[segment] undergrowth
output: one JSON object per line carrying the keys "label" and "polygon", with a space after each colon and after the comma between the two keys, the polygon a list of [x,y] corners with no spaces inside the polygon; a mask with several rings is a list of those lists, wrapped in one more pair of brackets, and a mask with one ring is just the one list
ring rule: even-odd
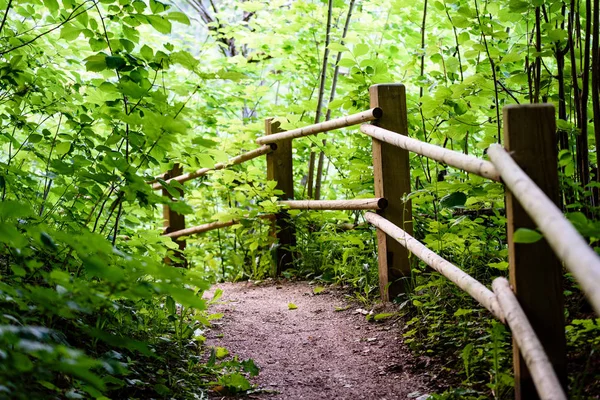
{"label": "undergrowth", "polygon": [[[416,364],[417,373],[429,375],[440,393],[432,395],[432,399],[511,399],[513,395],[512,342],[510,331],[495,319],[473,299],[444,277],[413,257],[412,273],[405,293],[394,300],[400,307],[403,341],[421,361]],[[486,190],[476,186],[462,186],[464,193],[450,191],[450,186],[440,183],[434,192],[423,191],[412,196],[413,206],[419,207],[417,212],[413,211],[415,236],[431,249],[489,287],[494,278],[508,275],[507,252],[504,211],[500,205],[501,193],[495,184]],[[377,300],[378,292],[375,231],[363,223],[360,215],[339,212],[322,214],[297,213],[294,219],[298,237],[298,262],[295,268],[287,271],[288,276],[298,276],[350,287],[352,298],[368,306]],[[593,398],[598,388],[600,320],[596,319],[570,275],[565,274],[566,326],[569,366],[569,398],[583,399]],[[577,214],[569,216],[583,233],[592,236],[595,224]],[[479,206],[465,208],[466,200]]]}

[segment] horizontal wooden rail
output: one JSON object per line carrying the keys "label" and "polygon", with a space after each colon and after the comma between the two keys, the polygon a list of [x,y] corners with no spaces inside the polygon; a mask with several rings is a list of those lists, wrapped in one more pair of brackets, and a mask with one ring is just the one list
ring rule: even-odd
{"label": "horizontal wooden rail", "polygon": [[267,144],[279,141],[297,138],[325,132],[341,128],[355,125],[374,120],[380,118],[383,114],[381,109],[376,107],[372,109],[359,113],[308,126],[292,130],[269,135],[261,137],[255,141],[259,144]]}
{"label": "horizontal wooden rail", "polygon": [[[236,219],[228,221],[216,221],[197,226],[192,227],[164,234],[164,236],[169,237],[173,239],[185,236],[207,232],[213,230],[231,226],[239,223],[241,220]],[[272,214],[267,214],[265,215],[260,215],[259,218],[264,219],[273,219],[276,217]]]}
{"label": "horizontal wooden rail", "polygon": [[517,343],[527,367],[530,372],[539,396],[543,400],[562,400],[567,398],[556,374],[548,358],[540,341],[536,335],[532,327],[518,301],[510,287],[509,282],[504,278],[496,278],[492,285],[493,289],[514,339]]}
{"label": "horizontal wooden rail", "polygon": [[[239,164],[269,153],[276,150],[277,146],[274,144],[262,146],[256,149],[235,157],[229,159],[227,163],[217,163],[213,168],[204,168],[168,179],[166,183],[174,181],[181,183],[206,175],[209,172],[223,169],[227,167],[227,166]],[[157,190],[162,188],[161,183],[155,183],[152,187],[153,190]]]}
{"label": "horizontal wooden rail", "polygon": [[290,209],[307,210],[376,210],[385,209],[388,204],[387,200],[384,198],[369,198],[367,199],[341,200],[293,200],[279,201],[278,204],[286,206]]}
{"label": "horizontal wooden rail", "polygon": [[193,234],[203,233],[209,231],[226,227],[234,225],[240,221],[237,220],[232,220],[223,222],[217,221],[176,231],[165,234],[164,236],[169,237],[175,239],[184,236],[189,236]]}
{"label": "horizontal wooden rail", "polygon": [[543,234],[545,239],[576,279],[592,305],[597,315],[600,315],[600,258],[573,226],[565,217],[561,211],[517,164],[501,145],[493,144],[488,148],[488,154],[501,176],[503,181],[517,199],[523,208],[527,212]]}
{"label": "horizontal wooden rail", "polygon": [[504,322],[505,318],[494,293],[478,281],[454,265],[430,250],[403,230],[377,214],[370,212],[366,212],[365,217],[368,222],[380,229],[393,238],[432,268],[446,277],[471,296],[487,309],[499,320]]}
{"label": "horizontal wooden rail", "polygon": [[442,147],[423,142],[373,125],[364,124],[359,128],[362,132],[378,140],[427,157],[432,159],[477,175],[496,181],[500,181],[500,177],[493,164],[488,161],[469,155],[446,149]]}

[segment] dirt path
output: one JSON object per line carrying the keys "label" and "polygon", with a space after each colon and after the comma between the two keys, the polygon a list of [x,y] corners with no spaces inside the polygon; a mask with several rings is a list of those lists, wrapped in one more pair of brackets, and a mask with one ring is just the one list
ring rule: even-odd
{"label": "dirt path", "polygon": [[[423,379],[410,373],[408,366],[413,360],[401,343],[393,321],[373,323],[366,322],[364,315],[356,313],[356,306],[338,312],[336,308],[348,308],[348,303],[337,293],[326,291],[318,295],[313,295],[313,288],[306,283],[288,283],[256,286],[246,283],[216,285],[224,291],[221,304],[211,306],[211,311],[224,313],[224,319],[208,334],[208,345],[225,347],[241,359],[252,358],[262,370],[254,382],[270,393],[254,394],[249,398],[268,399],[424,399],[429,391]],[[295,304],[298,309],[288,310],[289,302]]]}

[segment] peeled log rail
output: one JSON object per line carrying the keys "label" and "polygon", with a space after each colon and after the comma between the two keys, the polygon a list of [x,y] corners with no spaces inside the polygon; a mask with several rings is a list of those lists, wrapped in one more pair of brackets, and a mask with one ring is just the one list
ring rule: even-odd
{"label": "peeled log rail", "polygon": [[550,246],[577,280],[593,307],[597,315],[600,315],[600,258],[573,226],[564,216],[560,210],[516,163],[503,147],[493,143],[488,150],[488,155],[500,173],[502,180],[536,224]]}
{"label": "peeled log rail", "polygon": [[295,200],[279,201],[278,204],[286,206],[290,209],[307,210],[380,210],[386,208],[388,204],[387,200],[384,198],[369,198],[367,199],[341,200]]}
{"label": "peeled log rail", "polygon": [[[236,219],[228,221],[220,222],[222,221],[217,221],[209,223],[176,231],[162,235],[173,239],[194,234],[202,233],[217,229],[231,226],[240,223],[240,220]],[[273,219],[276,217],[272,214],[259,215],[258,218],[265,219]]]}
{"label": "peeled log rail", "polygon": [[259,144],[267,144],[279,141],[307,136],[359,124],[380,118],[383,114],[382,110],[378,107],[356,114],[351,115],[304,127],[288,131],[286,131],[258,138],[256,141]]}
{"label": "peeled log rail", "polygon": [[499,320],[504,322],[505,318],[494,293],[478,281],[454,265],[430,250],[403,230],[377,214],[371,212],[367,212],[364,217],[368,222],[380,229],[393,238],[432,268],[446,277],[471,296],[487,309]]}
{"label": "peeled log rail", "polygon": [[492,286],[508,325],[524,359],[530,372],[539,396],[543,400],[558,400],[567,399],[562,387],[554,370],[541,344],[525,314],[513,292],[508,281],[504,278],[496,278],[493,282]]}
{"label": "peeled log rail", "polygon": [[[276,150],[277,146],[274,144],[262,146],[256,149],[235,157],[229,159],[227,163],[217,163],[213,168],[204,168],[185,174],[180,175],[167,180],[166,184],[175,181],[182,183],[205,175],[209,172],[223,169],[227,167],[227,166],[239,164],[269,153]],[[157,190],[162,188],[161,183],[155,183],[152,187],[153,190]]]}
{"label": "peeled log rail", "polygon": [[427,143],[372,125],[365,124],[360,127],[360,131],[378,140],[427,157],[465,171],[496,181],[500,181],[500,176],[494,165],[488,161],[472,156]]}
{"label": "peeled log rail", "polygon": [[233,220],[229,221],[221,222],[217,221],[193,227],[188,228],[165,234],[164,236],[169,237],[173,239],[178,238],[184,236],[189,236],[193,234],[203,233],[212,230],[230,226],[234,225],[240,221],[237,220]]}

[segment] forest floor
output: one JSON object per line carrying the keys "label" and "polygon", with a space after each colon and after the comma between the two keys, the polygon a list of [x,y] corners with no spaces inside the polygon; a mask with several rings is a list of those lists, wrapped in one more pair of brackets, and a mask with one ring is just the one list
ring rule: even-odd
{"label": "forest floor", "polygon": [[[339,290],[329,288],[318,294],[313,294],[314,287],[305,282],[286,282],[257,284],[242,282],[215,285],[212,291],[219,287],[224,293],[219,302],[210,307],[212,312],[225,314],[207,335],[208,346],[222,346],[241,359],[252,358],[260,369],[260,374],[252,381],[259,389],[243,397],[250,399],[425,399],[431,391],[428,379],[416,371],[420,360],[414,358],[402,343],[397,320],[391,319],[368,323],[361,307],[348,301]],[[213,392],[211,399],[227,398]],[[290,302],[298,308],[290,310]]]}

